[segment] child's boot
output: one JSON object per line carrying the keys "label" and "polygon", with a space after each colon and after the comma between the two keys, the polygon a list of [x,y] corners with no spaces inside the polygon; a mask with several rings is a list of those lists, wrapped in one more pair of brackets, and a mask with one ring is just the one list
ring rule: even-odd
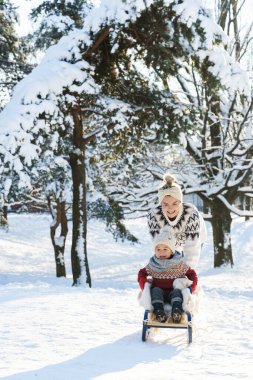
{"label": "child's boot", "polygon": [[182,314],[183,314],[182,303],[178,302],[174,302],[172,306],[172,317],[173,323],[179,323],[181,322]]}
{"label": "child's boot", "polygon": [[164,310],[163,304],[157,303],[158,304],[153,304],[154,310],[154,314],[156,318],[157,321],[161,323],[165,323],[167,319],[167,317]]}
{"label": "child's boot", "polygon": [[160,309],[159,310],[155,310],[154,312],[156,317],[156,319],[158,322],[165,323],[167,319],[167,317],[164,311],[165,310]]}

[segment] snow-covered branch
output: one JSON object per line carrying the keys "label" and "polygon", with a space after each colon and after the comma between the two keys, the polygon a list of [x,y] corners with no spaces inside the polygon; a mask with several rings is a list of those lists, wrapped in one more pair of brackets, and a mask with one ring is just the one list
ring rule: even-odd
{"label": "snow-covered branch", "polygon": [[231,212],[241,217],[253,217],[253,211],[251,211],[239,210],[238,208],[233,205],[231,205],[223,195],[218,195],[218,197]]}

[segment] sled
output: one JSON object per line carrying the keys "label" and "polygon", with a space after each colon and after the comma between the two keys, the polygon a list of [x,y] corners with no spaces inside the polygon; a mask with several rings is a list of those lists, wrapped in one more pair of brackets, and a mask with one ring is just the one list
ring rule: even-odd
{"label": "sled", "polygon": [[157,321],[156,320],[154,314],[150,311],[145,309],[143,321],[142,336],[142,340],[144,343],[147,339],[151,328],[166,328],[183,329],[187,330],[188,338],[188,343],[191,344],[192,342],[192,317],[190,312],[188,311],[184,312],[180,323],[173,323],[173,322],[170,315],[165,323],[161,323]]}

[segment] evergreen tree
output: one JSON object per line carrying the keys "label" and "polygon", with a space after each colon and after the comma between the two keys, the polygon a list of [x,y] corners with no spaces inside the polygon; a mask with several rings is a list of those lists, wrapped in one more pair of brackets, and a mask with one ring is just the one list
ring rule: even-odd
{"label": "evergreen tree", "polygon": [[[2,110],[5,105],[9,100],[12,89],[17,82],[23,78],[26,73],[30,72],[31,68],[26,63],[26,56],[22,50],[20,41],[15,31],[15,23],[18,22],[18,17],[15,9],[9,0],[0,0],[0,110]],[[9,190],[8,185],[9,180],[7,177],[5,191],[2,192],[1,196],[0,213],[2,216],[0,224],[7,225],[7,215],[6,196]]]}
{"label": "evergreen tree", "polygon": [[2,109],[9,100],[11,91],[14,86],[24,75],[26,73],[30,72],[31,68],[26,63],[26,59],[25,55],[22,51],[20,41],[16,33],[14,24],[19,20],[15,9],[9,0],[1,0],[0,3],[0,109]]}
{"label": "evergreen tree", "polygon": [[18,43],[17,45],[18,40],[14,28],[14,22],[17,21],[17,15],[14,9],[9,0],[0,0],[0,14],[1,28],[0,26],[1,43],[0,48],[1,60],[7,61],[18,55]]}
{"label": "evergreen tree", "polygon": [[30,14],[30,18],[34,21],[37,27],[33,33],[28,36],[29,40],[33,42],[35,50],[44,50],[57,43],[60,38],[76,28],[82,28],[85,16],[91,7],[90,1],[78,0],[73,1],[63,0],[51,0],[49,1],[44,1],[37,7],[33,9]]}

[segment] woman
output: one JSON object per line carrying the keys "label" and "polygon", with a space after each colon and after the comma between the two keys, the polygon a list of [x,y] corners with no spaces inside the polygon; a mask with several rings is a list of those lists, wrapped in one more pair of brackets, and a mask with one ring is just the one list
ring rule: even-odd
{"label": "woman", "polygon": [[206,230],[204,220],[194,205],[189,203],[183,202],[182,190],[174,177],[169,174],[165,174],[164,179],[164,184],[160,187],[158,191],[159,205],[151,210],[148,216],[148,224],[150,233],[153,239],[162,231],[166,230],[168,234],[174,236],[176,239],[176,247],[177,251],[183,252],[185,261],[189,266],[194,268],[197,266],[202,246],[206,239]]}

